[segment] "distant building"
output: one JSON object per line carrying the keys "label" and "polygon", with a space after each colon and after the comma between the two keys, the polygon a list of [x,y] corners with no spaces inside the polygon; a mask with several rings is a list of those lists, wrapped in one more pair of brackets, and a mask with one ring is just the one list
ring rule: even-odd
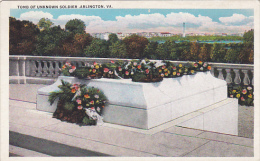
{"label": "distant building", "polygon": [[183,37],[186,37],[185,32],[185,23],[183,23]]}
{"label": "distant building", "polygon": [[158,34],[162,37],[168,37],[172,36],[172,34],[168,32],[162,32]]}

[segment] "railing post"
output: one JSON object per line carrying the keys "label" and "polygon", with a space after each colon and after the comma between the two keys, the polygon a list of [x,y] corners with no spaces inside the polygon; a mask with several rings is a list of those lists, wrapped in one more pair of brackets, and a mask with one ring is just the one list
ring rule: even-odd
{"label": "railing post", "polygon": [[241,82],[240,74],[239,73],[239,69],[234,69],[235,75],[234,83],[236,84],[240,84]]}
{"label": "railing post", "polygon": [[60,68],[59,67],[59,61],[55,61],[55,66],[54,73],[54,77],[58,77],[59,75]]}
{"label": "railing post", "polygon": [[222,68],[217,68],[217,69],[219,73],[218,78],[224,80],[223,73],[222,72]]}
{"label": "railing post", "polygon": [[45,77],[49,74],[48,73],[47,61],[43,61],[44,64],[42,70],[43,68],[43,72],[42,76]]}
{"label": "railing post", "polygon": [[50,77],[53,77],[54,74],[53,61],[49,61],[50,66],[49,67],[48,72],[49,70],[49,74],[46,76]]}
{"label": "railing post", "polygon": [[31,60],[31,71],[30,76],[36,76],[36,72],[37,68],[36,65],[36,61],[35,60]]}
{"label": "railing post", "polygon": [[42,76],[42,68],[41,61],[39,60],[37,60],[38,66],[36,76]]}
{"label": "railing post", "polygon": [[249,77],[248,74],[248,70],[242,70],[242,71],[244,74],[243,84],[245,85],[249,85],[250,83]]}
{"label": "railing post", "polygon": [[230,71],[232,70],[230,69],[226,69],[227,75],[226,74],[226,79],[225,79],[228,84],[232,83],[232,79]]}

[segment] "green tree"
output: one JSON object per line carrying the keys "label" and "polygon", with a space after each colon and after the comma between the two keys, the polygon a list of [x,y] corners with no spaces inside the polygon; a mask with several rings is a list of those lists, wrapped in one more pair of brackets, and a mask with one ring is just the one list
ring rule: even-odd
{"label": "green tree", "polygon": [[224,58],[226,62],[231,63],[238,63],[238,59],[239,51],[231,48],[232,49],[228,49],[227,54],[226,52],[225,58]]}
{"label": "green tree", "polygon": [[190,48],[190,60],[197,61],[198,60],[199,48],[199,44],[196,42],[192,42]]}
{"label": "green tree", "polygon": [[118,40],[119,42],[118,36],[114,33],[110,34],[109,35],[109,39],[108,40],[110,44],[110,45],[117,42]]}
{"label": "green tree", "polygon": [[78,33],[81,34],[85,33],[85,27],[86,27],[84,22],[82,20],[76,19],[72,19],[74,20],[70,20],[66,23],[65,28],[65,30],[73,33],[74,34]]}
{"label": "green tree", "polygon": [[209,48],[208,50],[208,46],[205,42],[201,48],[200,47],[200,52],[198,56],[199,60],[204,61],[209,61],[210,55]]}
{"label": "green tree", "polygon": [[36,50],[35,49],[34,55],[47,56],[70,56],[65,52],[68,50],[63,49],[63,45],[66,41],[67,42],[73,38],[70,34],[66,32],[58,26],[53,26],[55,27],[52,27],[48,30],[44,30],[39,33],[37,37],[37,41]]}
{"label": "green tree", "polygon": [[105,40],[97,39],[93,39],[90,45],[86,47],[85,52],[85,56],[90,57],[109,57],[109,51],[107,42]]}
{"label": "green tree", "polygon": [[24,21],[16,20],[15,18],[11,17],[9,19],[9,54],[12,55],[32,55],[33,52],[36,48],[36,38],[39,33],[39,30],[36,25],[29,21]]}
{"label": "green tree", "polygon": [[144,57],[150,59],[159,59],[158,54],[157,56],[156,50],[158,46],[158,42],[155,42],[151,41],[153,42],[149,42],[147,46],[145,47],[144,52]]}
{"label": "green tree", "polygon": [[117,41],[114,43],[110,46],[109,45],[110,57],[115,58],[127,58],[127,53],[125,44],[119,41]]}
{"label": "green tree", "polygon": [[126,37],[123,41],[126,46],[127,51],[128,55],[129,58],[136,59],[143,58],[143,53],[145,48],[148,43],[149,42],[147,38],[133,34],[135,35],[132,35],[128,37]]}
{"label": "green tree", "polygon": [[250,42],[245,42],[244,44],[243,42],[243,47],[241,49],[239,53],[238,58],[239,63],[242,63],[247,64],[253,61],[251,60],[252,58],[253,48],[253,44]]}
{"label": "green tree", "polygon": [[254,29],[252,29],[244,33],[243,38],[244,42],[249,42],[253,43],[254,41]]}
{"label": "green tree", "polygon": [[176,45],[174,41],[170,40],[168,40],[164,43],[159,44],[156,50],[157,55],[159,59],[168,60],[177,60],[179,56],[178,54],[178,50],[176,49]]}
{"label": "green tree", "polygon": [[84,52],[85,54],[84,49],[87,47],[85,46],[89,46],[91,43],[93,39],[93,37],[89,34],[84,33],[80,34],[79,33],[75,34],[75,35],[73,39],[73,48],[75,48],[75,52],[74,55],[77,56],[83,56],[85,55]]}
{"label": "green tree", "polygon": [[224,60],[224,58],[226,54],[226,50],[223,44],[215,43],[214,43],[211,49],[210,54],[210,59],[214,62],[223,62]]}
{"label": "green tree", "polygon": [[53,26],[53,23],[47,18],[41,18],[38,23],[37,25],[41,31],[42,30],[50,29],[51,26]]}

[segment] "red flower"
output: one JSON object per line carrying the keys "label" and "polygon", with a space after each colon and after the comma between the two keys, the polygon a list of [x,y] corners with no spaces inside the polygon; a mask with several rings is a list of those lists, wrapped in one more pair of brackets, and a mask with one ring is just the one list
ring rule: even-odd
{"label": "red flower", "polygon": [[76,68],[73,64],[72,69],[76,69]]}
{"label": "red flower", "polygon": [[92,107],[91,106],[91,110],[94,110],[96,108]]}
{"label": "red flower", "polygon": [[82,106],[80,105],[76,108],[78,108],[78,110],[82,110]]}
{"label": "red flower", "polygon": [[95,62],[92,64],[97,65],[97,63]]}
{"label": "red flower", "polygon": [[137,68],[140,69],[141,69],[141,65],[138,65]]}
{"label": "red flower", "polygon": [[122,71],[122,68],[120,67],[117,68],[119,69],[117,70]]}
{"label": "red flower", "polygon": [[149,73],[149,69],[147,69],[145,71],[147,75]]}
{"label": "red flower", "polygon": [[176,69],[175,65],[174,67],[172,67],[173,70],[177,70]]}
{"label": "red flower", "polygon": [[104,68],[104,72],[106,73],[110,70],[108,68]]}
{"label": "red flower", "polygon": [[244,97],[241,97],[241,101],[245,101]]}
{"label": "red flower", "polygon": [[127,71],[124,72],[126,73],[124,74],[129,75],[129,72]]}
{"label": "red flower", "polygon": [[111,64],[112,62],[114,65],[115,62],[111,60]]}

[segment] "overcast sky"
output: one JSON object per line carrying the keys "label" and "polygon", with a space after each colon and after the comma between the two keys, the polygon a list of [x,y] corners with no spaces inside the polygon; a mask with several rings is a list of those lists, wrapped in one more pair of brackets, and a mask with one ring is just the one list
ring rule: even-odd
{"label": "overcast sky", "polygon": [[161,32],[182,33],[182,25],[184,21],[186,25],[186,33],[213,33],[217,32],[230,33],[243,33],[243,32],[254,28],[254,19],[253,10],[247,9],[39,9],[35,10],[17,9],[11,9],[10,16],[14,17],[20,20],[29,20],[36,24],[42,18],[48,18],[56,25],[60,25],[63,29],[67,21],[77,18],[83,20],[86,26],[86,32],[91,33],[114,32],[114,33],[119,32],[127,33],[132,32]]}

